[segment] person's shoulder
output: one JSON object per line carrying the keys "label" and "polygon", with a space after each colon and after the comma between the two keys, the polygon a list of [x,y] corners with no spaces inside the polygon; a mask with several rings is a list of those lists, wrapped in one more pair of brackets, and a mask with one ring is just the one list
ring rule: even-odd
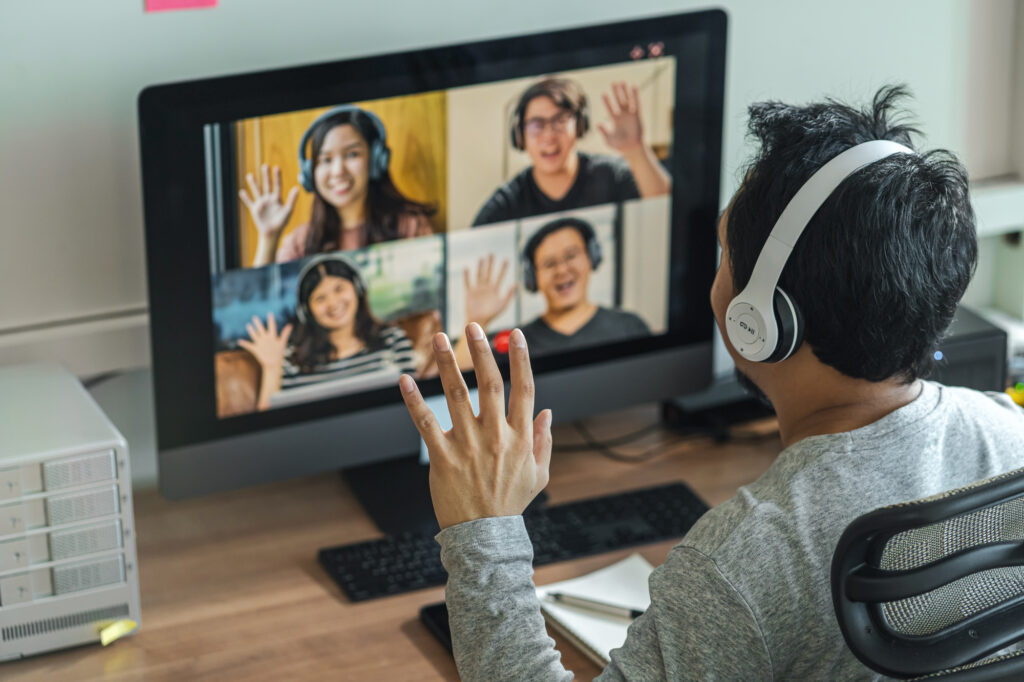
{"label": "person's shoulder", "polygon": [[282,237],[281,241],[275,256],[275,262],[284,262],[298,259],[305,256],[305,246],[310,227],[309,223],[301,223],[288,233]]}
{"label": "person's shoulder", "polygon": [[599,154],[579,152],[580,163],[591,172],[609,173],[615,175],[624,171],[628,172],[629,168],[628,163],[620,156],[612,154]]}
{"label": "person's shoulder", "polygon": [[630,166],[623,157],[617,155],[593,154],[583,156],[581,152],[581,162],[585,162],[582,173],[598,184],[605,186],[611,194],[610,198],[619,201],[637,198],[639,194]]}
{"label": "person's shoulder", "polygon": [[926,386],[932,386],[939,391],[939,404],[946,408],[945,413],[954,413],[961,419],[976,424],[989,436],[1005,438],[1018,438],[1024,436],[1024,411],[1004,392],[980,391],[964,387],[947,386],[930,382],[924,382]]}
{"label": "person's shoulder", "polygon": [[760,512],[760,496],[748,486],[742,486],[733,497],[711,508],[700,517],[684,538],[683,544],[692,548],[712,558],[734,541],[741,540],[746,534],[743,529],[757,523],[757,518]]}
{"label": "person's shoulder", "polygon": [[426,213],[421,207],[410,205],[399,212],[397,221],[398,233],[401,238],[411,238],[429,236],[433,234],[433,228]]}
{"label": "person's shoulder", "polygon": [[413,351],[412,344],[402,328],[394,324],[387,323],[377,326],[371,337],[366,339],[366,347],[360,352],[370,355],[384,355],[388,356]]}
{"label": "person's shoulder", "polygon": [[606,321],[624,329],[630,329],[641,330],[649,333],[649,327],[645,321],[637,314],[633,312],[619,309],[608,308],[601,306],[599,309],[599,313]]}
{"label": "person's shoulder", "polygon": [[542,317],[538,317],[523,325],[520,328],[524,333],[536,331],[545,331],[549,329],[548,325],[544,321]]}
{"label": "person's shoulder", "polygon": [[391,324],[386,324],[381,326],[378,332],[378,337],[388,346],[394,346],[403,343],[409,343],[408,337],[404,331],[399,325]]}
{"label": "person's shoulder", "polygon": [[502,222],[520,217],[514,214],[516,207],[523,205],[526,200],[525,196],[528,185],[530,169],[530,166],[518,173],[493,191],[477,214],[473,222],[473,226]]}
{"label": "person's shoulder", "polygon": [[975,406],[988,412],[1004,415],[1014,420],[1024,420],[1024,411],[1011,398],[1007,393],[996,391],[981,391],[965,387],[955,386],[948,386],[925,380],[925,384],[937,387],[941,393],[941,399],[960,404]]}

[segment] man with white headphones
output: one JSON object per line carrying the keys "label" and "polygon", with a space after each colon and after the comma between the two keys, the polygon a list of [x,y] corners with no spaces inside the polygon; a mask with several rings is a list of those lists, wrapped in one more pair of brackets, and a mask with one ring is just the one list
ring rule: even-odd
{"label": "man with white headphones", "polygon": [[[965,168],[948,152],[915,153],[897,107],[904,88],[883,88],[862,111],[831,100],[798,108],[771,101],[750,107],[750,130],[761,146],[717,227],[723,256],[711,293],[712,309],[737,368],[775,406],[784,450],[763,476],[705,514],[650,578],[651,607],[634,622],[601,679],[844,680],[876,679],[847,648],[834,616],[829,581],[831,557],[842,531],[855,517],[878,507],[926,497],[1024,466],[1024,416],[1007,396],[946,387],[925,380],[938,344],[973,273],[978,254]],[[546,482],[551,448],[549,410],[534,419],[528,353],[522,334],[513,331],[508,419],[495,419],[494,406],[474,418],[445,338],[439,334],[434,347],[456,428],[444,434],[431,421],[413,380],[403,376],[401,386],[409,411],[431,450],[431,487],[441,531],[437,537],[449,576],[447,599],[456,658],[463,679],[571,680],[544,629],[531,578],[531,545],[519,513]],[[501,385],[486,343],[478,340],[471,346],[480,386]],[[468,338],[483,337],[478,329],[467,329]]]}

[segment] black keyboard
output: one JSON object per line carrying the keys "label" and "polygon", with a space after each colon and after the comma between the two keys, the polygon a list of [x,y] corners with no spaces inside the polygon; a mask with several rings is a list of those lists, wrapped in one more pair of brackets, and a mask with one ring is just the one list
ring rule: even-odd
{"label": "black keyboard", "polygon": [[[541,565],[671,539],[680,539],[709,507],[685,484],[678,482],[660,486],[528,510],[523,517],[534,547],[534,565]],[[446,584],[447,574],[440,561],[440,549],[431,533],[404,533],[370,541],[319,550],[319,561],[353,602]]]}

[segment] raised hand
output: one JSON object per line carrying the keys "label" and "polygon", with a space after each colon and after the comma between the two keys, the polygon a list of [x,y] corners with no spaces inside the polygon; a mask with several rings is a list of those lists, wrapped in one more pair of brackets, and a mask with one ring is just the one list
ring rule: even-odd
{"label": "raised hand", "polygon": [[483,330],[479,325],[469,324],[466,329],[479,389],[479,416],[474,415],[467,387],[458,368],[447,336],[439,333],[434,337],[433,348],[453,425],[451,431],[442,431],[430,408],[426,405],[412,377],[403,374],[399,382],[404,401],[416,427],[427,445],[430,457],[429,481],[434,510],[441,528],[481,518],[521,514],[532,499],[547,485],[552,445],[551,432],[551,410],[544,410],[534,419],[534,384],[525,337],[517,328],[510,337],[510,370],[511,392],[506,416],[503,382]]}
{"label": "raised hand", "polygon": [[250,339],[241,339],[237,342],[244,349],[250,352],[257,360],[266,374],[270,370],[276,370],[279,375],[283,364],[289,338],[292,331],[292,324],[287,324],[278,332],[277,325],[274,315],[269,313],[266,327],[258,316],[254,316],[246,326]]}
{"label": "raised hand", "polygon": [[643,146],[643,130],[640,114],[638,89],[623,82],[612,83],[612,93],[602,93],[602,98],[611,119],[611,126],[601,123],[597,125],[607,145],[624,155]]}
{"label": "raised hand", "polygon": [[286,199],[282,203],[281,196],[281,167],[274,166],[272,183],[267,163],[261,166],[262,187],[258,186],[252,173],[246,173],[246,179],[249,190],[241,189],[238,195],[250,213],[257,230],[261,237],[277,238],[287,223],[295,206],[299,190],[296,186],[290,190]]}
{"label": "raised hand", "polygon": [[288,340],[292,331],[292,324],[287,324],[278,332],[274,314],[270,313],[265,327],[257,315],[246,326],[250,340],[241,339],[237,342],[244,349],[250,352],[257,360],[261,367],[260,389],[257,399],[257,409],[266,411],[270,406],[270,398],[281,389],[284,361]]}
{"label": "raised hand", "polygon": [[503,280],[508,270],[509,260],[504,260],[496,276],[494,272],[495,255],[491,254],[485,258],[479,259],[475,282],[471,280],[469,269],[464,269],[465,310],[466,322],[475,322],[485,329],[491,321],[502,313],[512,299],[516,288],[514,284],[503,294],[501,290]]}

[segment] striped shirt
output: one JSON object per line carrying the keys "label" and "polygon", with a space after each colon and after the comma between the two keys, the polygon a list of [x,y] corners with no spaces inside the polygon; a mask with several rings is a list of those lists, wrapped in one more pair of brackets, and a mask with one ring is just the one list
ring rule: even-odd
{"label": "striped shirt", "polygon": [[291,362],[289,353],[283,368],[282,389],[294,388],[327,381],[340,380],[374,372],[383,372],[392,371],[396,374],[415,372],[416,364],[412,344],[401,328],[394,326],[384,326],[379,333],[381,342],[380,347],[372,351],[365,348],[353,355],[333,360],[311,372],[301,372],[298,366]]}

